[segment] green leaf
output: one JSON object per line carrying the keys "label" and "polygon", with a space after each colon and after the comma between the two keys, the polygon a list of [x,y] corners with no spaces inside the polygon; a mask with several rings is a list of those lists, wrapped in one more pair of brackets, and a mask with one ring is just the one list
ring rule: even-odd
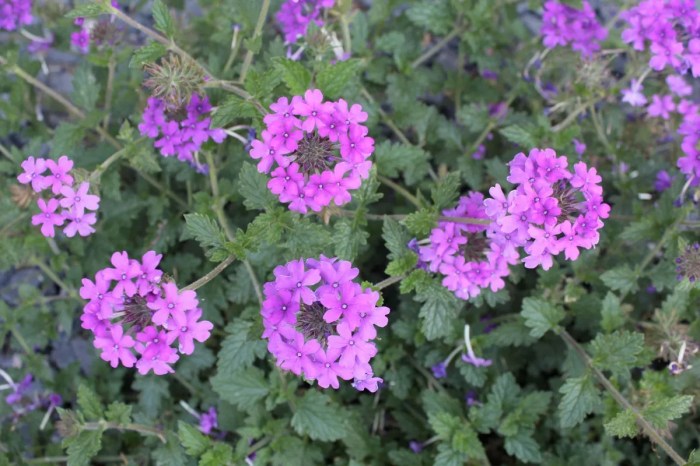
{"label": "green leaf", "polygon": [[52,149],[51,153],[56,156],[73,153],[76,147],[81,147],[86,131],[80,124],[63,122],[59,124],[56,128],[52,142]]}
{"label": "green leaf", "polygon": [[453,334],[456,316],[464,304],[451,292],[437,283],[432,282],[430,286],[425,290],[417,294],[414,299],[423,303],[419,313],[422,323],[422,330],[425,336],[429,340],[433,340]]}
{"label": "green leaf", "polygon": [[654,401],[642,411],[642,415],[646,419],[657,429],[667,429],[669,421],[680,418],[684,414],[688,412],[692,406],[693,396],[689,395],[679,395]]}
{"label": "green leaf", "polygon": [[104,408],[98,397],[93,390],[81,383],[78,388],[77,397],[77,401],[80,411],[87,420],[98,420],[102,419],[104,412]]}
{"label": "green leaf", "polygon": [[254,98],[265,99],[272,95],[274,89],[280,82],[282,78],[279,69],[275,68],[260,72],[254,70],[250,70],[246,78],[245,84],[245,88]]}
{"label": "green leaf", "polygon": [[514,143],[524,148],[531,148],[537,145],[535,140],[530,133],[520,126],[516,125],[512,125],[506,127],[499,130],[499,133],[509,141]]}
{"label": "green leaf", "polygon": [[156,155],[152,148],[147,146],[141,145],[127,155],[130,165],[140,172],[152,174],[162,171]]}
{"label": "green leaf", "polygon": [[560,424],[562,428],[568,428],[573,427],[580,423],[583,419],[597,407],[600,401],[599,394],[590,375],[590,373],[578,378],[570,378],[560,387],[559,391],[563,396],[558,408],[560,419]]}
{"label": "green leaf", "polygon": [[63,440],[62,445],[66,449],[68,458],[67,461],[68,466],[86,466],[91,464],[91,459],[101,450],[102,444],[102,430],[84,430],[74,437],[68,437]]}
{"label": "green leaf", "polygon": [[197,213],[184,214],[186,224],[183,232],[182,239],[194,238],[207,253],[209,258],[214,250],[218,249],[225,250],[226,237],[217,222],[208,216]]}
{"label": "green leaf", "polygon": [[235,405],[242,409],[250,409],[258,401],[265,397],[269,391],[269,385],[262,371],[254,367],[250,367],[242,370],[227,372],[218,371],[216,376],[211,379],[212,388],[225,400]]}
{"label": "green leaf", "polygon": [[159,412],[164,398],[168,396],[168,382],[161,377],[152,374],[148,376],[138,377],[133,384],[133,388],[140,392],[139,399],[139,405],[144,413],[150,418],[156,417]]}
{"label": "green leaf", "polygon": [[517,433],[517,435],[506,437],[505,442],[505,449],[508,454],[517,458],[521,461],[527,463],[540,463],[542,459],[539,446],[536,441],[532,437],[532,435],[524,432]]}
{"label": "green leaf", "polygon": [[105,420],[115,422],[122,424],[127,424],[131,422],[131,418],[132,406],[124,403],[116,401],[117,402],[113,402],[109,405],[105,414]]}
{"label": "green leaf", "polygon": [[224,339],[217,357],[217,368],[220,373],[228,373],[237,371],[248,367],[252,364],[256,357],[260,357],[265,354],[267,345],[264,341],[259,338],[259,333],[253,335],[253,323],[243,320],[238,320],[226,326],[226,332],[230,334]]}
{"label": "green leaf", "polygon": [[263,174],[259,173],[254,165],[250,163],[243,163],[238,180],[238,190],[244,199],[244,205],[250,210],[264,210],[269,207],[276,205],[278,202],[277,198],[271,193],[267,187],[268,178]]}
{"label": "green leaf", "polygon": [[428,236],[433,228],[436,228],[439,215],[438,212],[433,209],[426,208],[422,208],[408,215],[403,219],[402,223],[407,227],[410,232],[418,237]]}
{"label": "green leaf", "polygon": [[374,157],[378,172],[381,175],[393,178],[403,174],[405,180],[408,185],[414,185],[428,174],[430,155],[419,147],[400,143],[392,143],[387,140],[376,146],[375,150]]}
{"label": "green leaf", "polygon": [[453,206],[455,200],[459,197],[461,184],[460,172],[452,172],[439,179],[437,185],[431,189],[431,195],[436,210],[441,210]]}
{"label": "green leaf", "polygon": [[318,73],[315,80],[318,87],[322,92],[326,99],[335,99],[342,96],[342,92],[348,85],[352,78],[358,75],[361,65],[361,61],[357,59],[349,59],[351,60],[342,61],[324,66],[322,70]]}
{"label": "green leaf", "polygon": [[623,294],[627,294],[635,291],[638,289],[637,278],[637,273],[626,264],[607,271],[600,276],[601,280],[611,289],[615,291],[619,291]]}
{"label": "green leaf", "polygon": [[207,450],[202,456],[199,463],[199,466],[216,466],[232,464],[233,462],[233,450],[231,446],[222,442],[216,442],[213,447]]}
{"label": "green leaf", "polygon": [[88,62],[83,61],[81,65],[76,68],[73,77],[72,83],[73,87],[72,98],[76,105],[89,112],[94,109],[99,96],[100,88],[92,71],[92,68]]}
{"label": "green leaf", "polygon": [[156,466],[185,466],[187,459],[184,450],[180,445],[178,437],[172,432],[168,432],[166,436],[166,440],[165,444],[161,443],[159,445],[151,454]]}
{"label": "green leaf", "polygon": [[80,17],[89,18],[99,16],[99,15],[112,12],[111,6],[108,0],[99,0],[95,2],[79,5],[65,15],[67,18],[74,19]]}
{"label": "green leaf", "polygon": [[348,219],[341,219],[335,223],[333,236],[335,247],[335,254],[338,258],[346,260],[353,261],[367,244],[367,240],[369,237],[369,233],[360,227],[355,221]]}
{"label": "green leaf", "polygon": [[237,119],[256,119],[260,118],[258,110],[252,102],[247,100],[242,99],[236,96],[230,96],[221,104],[220,104],[213,115],[212,120],[211,127],[220,128],[226,127],[232,122]]}
{"label": "green leaf", "polygon": [[200,456],[211,446],[211,440],[200,432],[197,428],[183,421],[178,421],[178,437],[187,454],[191,456]]}
{"label": "green leaf", "polygon": [[297,433],[308,435],[311,439],[321,441],[333,441],[341,439],[346,435],[347,429],[346,424],[347,420],[344,411],[338,406],[334,404],[328,396],[319,392],[311,390],[305,392],[305,396],[298,401],[296,410],[290,423]]}
{"label": "green leaf", "polygon": [[556,328],[558,324],[565,316],[563,311],[551,304],[541,299],[529,297],[524,299],[521,314],[525,320],[525,325],[530,328],[530,335],[536,338],[540,338],[548,331]]}
{"label": "green leaf", "polygon": [[395,220],[389,217],[384,217],[382,236],[385,241],[385,245],[390,252],[388,258],[392,260],[399,258],[405,255],[410,251],[407,248],[407,244],[411,238],[410,234]]}
{"label": "green leaf", "polygon": [[450,8],[447,0],[424,0],[414,4],[407,10],[406,15],[416,26],[423,28],[436,34],[446,34],[451,28],[455,17]]}
{"label": "green leaf", "polygon": [[311,73],[299,62],[279,57],[275,57],[273,60],[274,65],[281,73],[282,79],[293,95],[302,95],[309,88],[311,81]]}
{"label": "green leaf", "polygon": [[167,48],[163,45],[157,42],[151,42],[144,46],[134,50],[133,54],[129,63],[129,68],[141,68],[146,64],[154,62],[167,53]]}
{"label": "green leaf", "polygon": [[611,332],[624,324],[624,316],[622,312],[620,299],[614,294],[612,292],[608,292],[602,303],[601,316],[602,314],[601,326],[605,332]]}
{"label": "green leaf", "polygon": [[635,415],[629,410],[625,410],[620,412],[612,419],[604,424],[604,428],[609,435],[620,437],[625,437],[634,438],[638,433],[638,428]]}
{"label": "green leaf", "polygon": [[152,10],[154,20],[156,29],[165,34],[167,37],[172,38],[175,32],[175,25],[168,8],[162,0],[154,0]]}
{"label": "green leaf", "polygon": [[594,366],[602,370],[609,370],[615,376],[625,379],[629,378],[629,371],[634,367],[637,362],[638,358],[644,349],[644,334],[626,331],[617,331],[609,335],[599,334],[591,343],[591,354]]}

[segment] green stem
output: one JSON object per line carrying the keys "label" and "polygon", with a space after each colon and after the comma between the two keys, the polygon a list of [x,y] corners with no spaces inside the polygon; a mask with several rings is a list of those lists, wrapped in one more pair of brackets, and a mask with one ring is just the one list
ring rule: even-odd
{"label": "green stem", "polygon": [[4,156],[9,160],[14,163],[15,163],[15,161],[11,153],[5,146],[0,143],[0,153]]}
{"label": "green stem", "polygon": [[237,259],[234,255],[230,255],[207,274],[181,289],[184,290],[196,290],[207,283],[212,280],[220,274],[233,262]]}
{"label": "green stem", "polygon": [[0,230],[0,237],[3,237],[13,226],[29,217],[29,214],[25,213],[23,213],[18,215],[7,224],[1,229]]}
{"label": "green stem", "polygon": [[607,378],[593,363],[590,357],[580,344],[563,328],[558,331],[559,336],[574,350],[596,377],[600,383],[610,394],[621,407],[632,413],[635,417],[638,423],[649,438],[663,449],[674,462],[679,465],[683,465],[687,463],[664,439],[657,431],[642,415],[612,384]]}
{"label": "green stem", "polygon": [[[251,40],[252,41],[256,40],[261,35],[263,27],[265,23],[270,5],[270,0],[263,0],[257,21]],[[240,74],[239,81],[240,83],[244,83],[255,53],[249,48],[246,53]]]}
{"label": "green stem", "polygon": [[22,348],[27,354],[28,355],[30,355],[34,353],[30,347],[27,343],[23,336],[16,327],[11,328],[11,332]]}
{"label": "green stem", "polygon": [[411,68],[415,69],[440,51],[444,47],[453,39],[457,36],[462,33],[462,27],[458,26],[453,29],[450,33],[425,52],[419,57],[411,63]]}
{"label": "green stem", "polygon": [[116,62],[114,56],[112,55],[109,60],[108,67],[108,74],[105,95],[105,100],[104,109],[105,115],[103,120],[102,127],[107,132],[109,125],[114,81],[114,77],[116,68]]}
{"label": "green stem", "polygon": [[412,194],[405,188],[396,183],[390,179],[384,176],[379,175],[378,180],[382,183],[391,188],[410,202],[415,206],[420,209],[422,207],[418,198]]}
{"label": "green stem", "polygon": [[[22,459],[22,464],[36,464],[59,463],[66,463],[70,460],[68,456],[46,456],[48,457],[34,458],[26,458]],[[114,456],[99,456],[92,458],[92,463],[123,463],[128,457],[120,455],[116,455]]]}
{"label": "green stem", "polygon": [[61,279],[56,274],[53,270],[41,261],[37,259],[31,262],[38,267],[48,277],[58,286],[66,292],[69,296],[73,297],[77,297],[78,293],[73,288],[69,286]]}
{"label": "green stem", "polygon": [[[451,222],[456,223],[478,225],[489,225],[493,222],[488,219],[465,217],[438,216],[438,221]],[[400,221],[406,218],[409,215],[403,214],[363,214],[367,220],[375,220],[382,221],[388,218]],[[357,211],[347,210],[341,210],[339,211],[334,211],[333,214],[336,215],[348,217],[352,217],[356,215]]]}
{"label": "green stem", "polygon": [[396,276],[390,277],[372,286],[373,289],[377,291],[381,290],[406,278],[405,275],[398,275],[400,276]]}
{"label": "green stem", "polygon": [[410,141],[384,110],[380,106],[371,95],[366,88],[363,87],[361,90],[361,94],[371,103],[375,106],[380,116],[383,121],[395,134],[399,140],[403,143],[407,145],[413,145]]}
{"label": "green stem", "polygon": [[113,429],[123,431],[132,431],[141,433],[147,435],[152,435],[157,437],[164,443],[166,443],[165,433],[160,429],[154,427],[133,423],[120,424],[120,423],[101,420],[97,422],[87,422],[80,427],[84,430],[88,430],[93,431],[98,430]]}

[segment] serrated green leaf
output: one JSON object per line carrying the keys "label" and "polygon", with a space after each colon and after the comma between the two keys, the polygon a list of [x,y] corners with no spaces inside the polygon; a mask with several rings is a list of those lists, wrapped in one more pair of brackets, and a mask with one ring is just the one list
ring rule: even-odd
{"label": "serrated green leaf", "polygon": [[238,192],[244,197],[244,205],[250,210],[264,210],[269,207],[274,206],[278,202],[275,196],[271,193],[267,187],[267,177],[257,171],[256,167],[252,164],[248,163],[244,163],[241,168],[238,180]]}
{"label": "serrated green leaf", "polygon": [[86,130],[81,125],[73,123],[63,122],[57,126],[54,135],[52,142],[51,153],[56,156],[73,153],[75,148],[81,145],[85,136]]}
{"label": "serrated green leaf", "polygon": [[335,223],[334,228],[333,238],[335,246],[334,250],[337,257],[341,259],[352,261],[358,256],[361,251],[367,244],[367,240],[369,237],[369,233],[363,229],[353,221],[349,219],[341,219]]}
{"label": "serrated green leaf", "polygon": [[211,254],[217,250],[225,250],[226,237],[223,231],[216,221],[208,216],[197,213],[184,214],[186,224],[183,232],[182,239],[194,238],[207,253],[208,257],[213,258]]}
{"label": "serrated green leaf", "polygon": [[342,96],[342,92],[348,85],[352,78],[358,75],[361,65],[361,61],[357,59],[348,59],[350,60],[341,61],[334,64],[328,64],[324,66],[315,78],[316,84],[323,94],[326,99],[335,99]]}
{"label": "serrated green leaf", "polygon": [[593,364],[601,370],[609,370],[615,376],[625,379],[629,377],[629,372],[635,365],[640,354],[644,348],[644,336],[640,333],[625,331],[617,331],[608,335],[598,334],[596,338],[591,342],[591,353]]}
{"label": "serrated green leaf", "polygon": [[229,96],[218,107],[213,115],[211,126],[217,128],[227,127],[230,123],[237,119],[259,119],[260,117],[259,113],[253,102],[242,99],[236,96]]}
{"label": "serrated green leaf", "polygon": [[347,431],[346,423],[347,421],[344,411],[340,410],[331,400],[328,396],[313,390],[308,390],[303,397],[298,401],[296,410],[290,423],[297,433],[304,435],[308,435],[311,439],[321,441],[333,441],[343,438]]}
{"label": "serrated green leaf", "polygon": [[452,207],[455,201],[459,197],[461,182],[461,178],[459,172],[452,172],[439,179],[437,185],[431,189],[431,195],[435,209],[440,210],[444,209],[448,207]]}
{"label": "serrated green leaf", "polygon": [[450,335],[453,331],[456,317],[458,313],[463,306],[463,302],[456,298],[454,294],[437,283],[434,283],[426,289],[415,296],[416,300],[423,303],[419,313],[422,323],[421,329],[428,340],[433,340]]}
{"label": "serrated green leaf", "polygon": [[133,384],[133,388],[139,391],[139,405],[141,409],[148,417],[153,418],[160,412],[160,408],[164,398],[168,395],[168,382],[161,377],[153,375],[137,378]]}
{"label": "serrated green leaf", "polygon": [[184,450],[180,445],[179,440],[175,433],[169,431],[166,435],[166,443],[160,443],[156,450],[152,450],[151,455],[156,466],[185,466],[187,459]]}
{"label": "serrated green leaf", "polygon": [[688,412],[692,406],[693,396],[689,395],[679,395],[671,397],[655,400],[642,410],[643,417],[651,423],[656,429],[667,429],[669,421],[680,418],[684,414]]}
{"label": "serrated green leaf", "polygon": [[219,466],[233,463],[233,450],[231,446],[222,442],[216,442],[213,447],[207,450],[202,456],[198,466]]}
{"label": "serrated green leaf", "polygon": [[530,335],[536,338],[541,338],[546,332],[556,328],[565,315],[563,311],[551,304],[541,299],[529,297],[523,300],[523,304],[521,314],[525,320],[525,325],[530,328]]}
{"label": "serrated green leaf", "polygon": [[526,130],[520,126],[516,125],[512,125],[506,127],[499,130],[499,133],[509,141],[514,143],[524,148],[531,148],[537,145],[535,140],[531,134]]}
{"label": "serrated green leaf", "polygon": [[236,371],[226,372],[218,371],[216,375],[211,380],[212,387],[224,400],[235,405],[244,410],[252,408],[252,405],[266,396],[269,391],[269,385],[262,371],[254,367],[249,368]]}
{"label": "serrated green leaf", "polygon": [[104,414],[104,408],[98,397],[93,390],[81,383],[78,388],[77,397],[77,401],[80,411],[87,420],[101,420]]}
{"label": "serrated green leaf", "polygon": [[590,375],[588,374],[577,378],[570,378],[560,387],[559,391],[563,396],[558,407],[560,419],[560,424],[562,428],[568,428],[573,427],[580,423],[583,419],[597,407],[600,401],[599,394]]}
{"label": "serrated green leaf", "polygon": [[97,82],[95,77],[92,71],[92,67],[86,62],[84,62],[75,69],[72,82],[73,88],[72,97],[75,104],[85,110],[90,111],[94,109],[100,92],[100,86]]}
{"label": "serrated green leaf", "polygon": [[615,291],[619,291],[623,294],[627,294],[635,291],[638,289],[637,278],[637,273],[626,264],[607,271],[602,274],[600,278],[609,288]]}
{"label": "serrated green leaf", "polygon": [[64,439],[62,444],[66,451],[68,456],[67,461],[67,466],[87,466],[91,463],[91,459],[101,450],[102,444],[102,430],[83,430],[76,436]]}
{"label": "serrated green leaf", "polygon": [[99,15],[111,12],[111,6],[108,0],[99,0],[92,3],[88,3],[76,6],[75,8],[66,14],[66,18],[74,19],[80,17],[89,18],[99,16]]}
{"label": "serrated green leaf", "polygon": [[156,29],[165,34],[167,37],[172,38],[175,31],[175,25],[168,8],[162,0],[154,0],[152,10],[152,12]]}
{"label": "serrated green leaf", "polygon": [[428,236],[434,227],[436,229],[439,215],[433,208],[423,208],[406,216],[402,221],[402,222],[408,229],[411,233],[418,237]]}
{"label": "serrated green leaf", "polygon": [[399,143],[393,143],[389,141],[384,141],[376,146],[374,155],[374,159],[377,166],[378,174],[392,178],[403,175],[407,185],[413,185],[427,175],[429,167],[429,154],[422,149],[415,146]]}
{"label": "serrated green leaf", "polygon": [[512,436],[506,437],[505,442],[505,449],[508,454],[514,456],[524,463],[540,463],[542,459],[539,446],[535,440],[533,439],[531,434],[522,432]]}
{"label": "serrated green leaf", "polygon": [[601,317],[602,315],[601,326],[605,332],[611,332],[622,326],[624,323],[624,316],[622,312],[620,299],[616,295],[611,292],[608,292],[602,303]]}
{"label": "serrated green leaf", "polygon": [[634,438],[638,433],[638,428],[635,415],[629,410],[625,410],[620,412],[612,419],[604,424],[605,429],[608,434],[619,437],[625,437]]}
{"label": "serrated green leaf", "polygon": [[450,29],[454,21],[454,14],[450,9],[448,0],[424,0],[412,5],[406,12],[407,17],[416,25],[436,34],[446,34]]}
{"label": "serrated green leaf", "polygon": [[167,48],[163,45],[157,42],[151,42],[144,46],[136,49],[135,48],[128,66],[131,68],[138,68],[142,67],[146,64],[154,62],[163,56],[167,53]]}
{"label": "serrated green leaf", "polygon": [[200,432],[196,427],[182,421],[178,421],[178,437],[187,454],[191,456],[200,456],[211,446],[211,440]]}
{"label": "serrated green leaf", "polygon": [[273,60],[274,65],[281,73],[282,79],[293,95],[303,95],[304,92],[309,89],[311,78],[311,74],[300,62],[278,57]]}
{"label": "serrated green leaf", "polygon": [[252,331],[253,327],[253,323],[243,320],[239,320],[230,324],[225,328],[228,334],[222,343],[221,348],[217,356],[217,367],[220,373],[228,373],[237,371],[248,367],[252,364],[256,357],[259,357],[265,353],[267,345],[258,335],[253,335]]}
{"label": "serrated green leaf", "polygon": [[121,402],[113,402],[109,405],[105,414],[106,421],[116,422],[120,424],[127,424],[131,422],[131,418],[132,406]]}

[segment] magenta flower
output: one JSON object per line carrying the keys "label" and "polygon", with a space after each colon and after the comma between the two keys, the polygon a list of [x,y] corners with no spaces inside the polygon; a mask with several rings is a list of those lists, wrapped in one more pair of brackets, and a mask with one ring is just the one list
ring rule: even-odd
{"label": "magenta flower", "polygon": [[209,411],[201,413],[199,420],[199,430],[206,435],[210,434],[212,430],[218,428],[218,417],[216,409],[214,407],[210,407]]}
{"label": "magenta flower", "polygon": [[186,290],[179,292],[177,286],[173,283],[165,283],[162,287],[164,296],[157,299],[153,302],[147,304],[148,307],[156,312],[152,315],[152,321],[158,325],[163,325],[170,318],[176,319],[180,322],[186,321],[185,312],[194,309],[198,306],[198,302],[195,291],[190,290]]}
{"label": "magenta flower", "polygon": [[275,356],[278,366],[310,380],[316,380],[322,388],[339,388],[339,378],[346,380],[355,379],[353,386],[359,389],[376,390],[381,379],[374,377],[369,361],[377,352],[376,346],[371,342],[376,336],[376,327],[387,326],[388,307],[376,307],[380,293],[369,290],[363,291],[361,286],[353,281],[359,272],[348,262],[322,256],[320,259],[295,260],[274,269],[275,280],[262,286],[265,297],[261,310],[264,329],[263,338],[268,340],[268,350]]}
{"label": "magenta flower", "polygon": [[179,356],[174,349],[166,345],[157,345],[158,350],[152,357],[148,358],[142,357],[136,364],[139,373],[144,375],[152,370],[157,375],[163,375],[175,372],[170,365],[179,360]]}
{"label": "magenta flower", "polygon": [[571,45],[573,50],[579,51],[584,58],[589,57],[600,49],[600,44],[607,36],[607,31],[597,20],[594,10],[587,1],[582,1],[582,11],[554,0],[547,0],[544,5],[541,33],[544,46],[548,48]]}
{"label": "magenta flower", "polygon": [[33,20],[31,12],[32,10],[32,4],[31,0],[3,0],[0,4],[0,28],[9,31],[13,31],[21,28],[22,26],[31,24]]}
{"label": "magenta flower", "polygon": [[633,79],[630,83],[630,87],[627,89],[623,89],[621,92],[623,96],[622,101],[636,107],[645,105],[647,101],[646,97],[642,94],[643,87],[641,83]]}
{"label": "magenta flower", "polygon": [[275,162],[282,168],[289,166],[290,160],[283,155],[291,153],[284,145],[278,145],[274,143],[270,132],[263,130],[262,135],[263,141],[255,140],[251,143],[252,148],[249,153],[253,159],[260,160],[257,167],[260,173],[268,173]]}
{"label": "magenta flower", "polygon": [[134,339],[128,335],[124,335],[124,330],[121,325],[114,325],[109,329],[109,333],[103,337],[99,336],[95,338],[94,344],[96,348],[102,349],[101,359],[110,362],[111,367],[116,368],[120,363],[126,367],[133,367],[137,360],[130,349],[135,345]]}
{"label": "magenta flower", "polygon": [[64,197],[61,201],[61,206],[65,208],[70,209],[78,216],[82,216],[86,210],[97,210],[99,206],[100,196],[88,194],[88,191],[90,186],[89,182],[85,181],[80,184],[77,190],[73,190],[73,188],[64,185],[60,191]]}
{"label": "magenta flower", "polygon": [[652,97],[652,102],[647,109],[647,114],[652,117],[660,117],[666,120],[670,118],[670,112],[675,111],[675,104],[671,95],[661,96],[654,94]]}
{"label": "magenta flower", "polygon": [[31,184],[33,190],[38,193],[47,188],[51,183],[46,180],[42,175],[46,170],[47,167],[45,158],[36,158],[30,156],[29,158],[21,163],[21,167],[25,171],[17,177],[18,181],[22,184]]}
{"label": "magenta flower", "polygon": [[158,254],[154,251],[148,251],[143,256],[140,265],[140,272],[136,284],[140,295],[145,295],[151,291],[155,285],[160,282],[163,273],[157,268],[162,257],[162,254]]}
{"label": "magenta flower", "polygon": [[90,44],[90,35],[89,31],[85,29],[82,29],[79,31],[71,33],[71,44],[79,51],[84,54],[86,54],[89,52]]}
{"label": "magenta flower", "polygon": [[52,238],[55,236],[55,232],[54,228],[63,224],[65,219],[60,214],[56,213],[59,203],[57,200],[52,198],[47,202],[42,199],[38,199],[37,203],[42,213],[32,216],[32,225],[41,225],[41,232],[43,236]]}
{"label": "magenta flower", "polygon": [[140,269],[138,261],[130,260],[126,251],[120,252],[115,252],[111,257],[111,262],[114,268],[107,268],[103,270],[106,278],[117,281],[117,284],[113,290],[113,294],[118,297],[124,294],[130,297],[135,295],[137,291],[137,285],[131,280],[139,276]]}
{"label": "magenta flower", "polygon": [[90,301],[88,306],[94,307],[95,311],[103,318],[111,318],[113,307],[117,304],[110,292],[111,280],[106,279],[102,273],[96,275],[94,284],[90,279],[82,278],[82,286],[79,291],[80,297]]}
{"label": "magenta flower", "polygon": [[680,97],[689,96],[692,92],[692,88],[685,80],[682,76],[674,75],[670,75],[666,77],[666,82],[671,92]]}
{"label": "magenta flower", "polygon": [[73,162],[66,155],[62,156],[56,161],[50,159],[46,161],[46,166],[51,172],[51,176],[45,176],[46,183],[51,185],[53,194],[59,194],[64,185],[70,186],[73,182],[73,177],[68,174],[73,167]]}
{"label": "magenta flower", "polygon": [[173,312],[171,320],[168,323],[168,328],[172,329],[168,334],[168,345],[177,339],[179,340],[179,344],[178,349],[180,353],[188,355],[194,353],[194,340],[203,342],[208,339],[213,328],[213,324],[208,321],[198,321],[202,314],[201,308],[196,308],[183,313]]}
{"label": "magenta flower", "polygon": [[95,229],[91,226],[96,223],[97,218],[95,213],[86,213],[82,216],[74,213],[72,209],[69,211],[64,211],[64,217],[68,222],[63,231],[67,237],[73,237],[77,234],[83,237],[88,236],[95,232]]}

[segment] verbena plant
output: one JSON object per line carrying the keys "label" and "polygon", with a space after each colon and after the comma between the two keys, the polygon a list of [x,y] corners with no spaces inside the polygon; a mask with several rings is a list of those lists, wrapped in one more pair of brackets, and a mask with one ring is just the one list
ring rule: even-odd
{"label": "verbena plant", "polygon": [[700,124],[696,77],[700,76],[700,14],[692,0],[617,2],[466,0],[351,0],[88,2],[69,8],[62,3],[0,0],[0,187],[0,464],[310,465],[315,464],[694,464],[698,438],[694,399],[700,375],[695,359],[700,338],[695,279],[700,278],[700,246],[696,243]]}

